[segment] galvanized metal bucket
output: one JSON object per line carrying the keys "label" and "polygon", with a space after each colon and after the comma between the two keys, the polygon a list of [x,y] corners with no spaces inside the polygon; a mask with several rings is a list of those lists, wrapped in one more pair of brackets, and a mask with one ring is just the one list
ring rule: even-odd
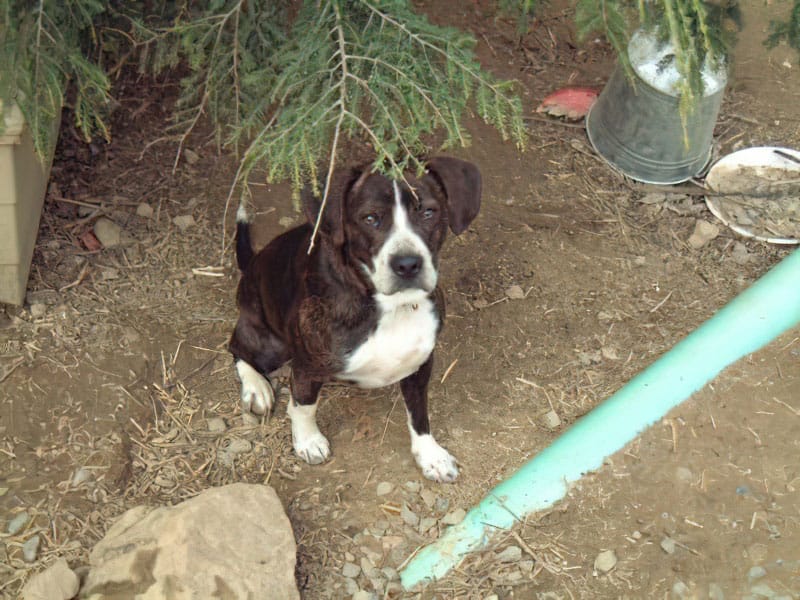
{"label": "galvanized metal bucket", "polygon": [[[679,110],[679,98],[662,76],[677,75],[663,72],[664,57],[669,57],[670,48],[647,34],[637,33],[629,43],[629,54],[634,70],[633,81],[619,64],[586,118],[587,131],[591,144],[601,157],[624,174],[638,181],[657,184],[672,184],[685,181],[701,173],[708,163],[711,155],[713,131],[724,93],[725,78],[724,70],[713,72],[706,83],[707,93],[688,116],[685,133]],[[649,66],[655,66],[658,70],[647,71]]]}

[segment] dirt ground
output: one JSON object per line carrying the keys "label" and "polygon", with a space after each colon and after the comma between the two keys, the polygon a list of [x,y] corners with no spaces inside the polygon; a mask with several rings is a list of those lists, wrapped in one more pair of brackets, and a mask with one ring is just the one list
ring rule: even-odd
{"label": "dirt ground", "polygon": [[[236,316],[234,293],[238,277],[228,239],[222,240],[224,200],[236,164],[200,138],[173,174],[174,144],[157,141],[169,116],[173,83],[121,81],[115,139],[108,145],[80,143],[68,126],[62,134],[37,245],[26,307],[0,309],[0,596],[13,599],[26,578],[61,556],[75,569],[88,564],[88,552],[119,514],[140,503],[175,503],[213,485],[242,480],[273,485],[286,506],[298,540],[298,582],[305,598],[347,598],[361,589],[380,597],[465,598],[800,598],[800,330],[796,329],[734,366],[572,489],[567,498],[546,514],[533,515],[421,594],[401,594],[396,573],[409,556],[502,480],[789,253],[790,249],[744,240],[722,227],[718,237],[696,251],[686,243],[698,219],[714,221],[700,197],[649,191],[616,175],[591,149],[582,127],[544,121],[533,111],[544,96],[565,84],[603,86],[614,60],[605,43],[575,41],[571,11],[552,2],[532,31],[519,38],[513,22],[498,17],[485,2],[448,3],[431,0],[415,4],[435,21],[472,31],[484,66],[499,76],[518,79],[530,122],[531,148],[521,154],[483,123],[470,122],[473,145],[455,153],[478,164],[485,179],[483,211],[467,233],[449,240],[441,261],[442,283],[448,299],[448,320],[437,347],[437,366],[430,392],[432,425],[438,440],[461,462],[461,476],[453,486],[424,481],[411,456],[399,388],[365,391],[334,384],[324,389],[318,419],[333,445],[333,460],[322,466],[306,466],[292,454],[284,393],[271,421],[254,423],[238,410],[238,383],[225,347]],[[744,23],[732,76],[715,134],[718,154],[763,143],[800,148],[798,56],[783,47],[768,53],[760,43],[771,14],[789,5],[744,2]],[[284,184],[254,187],[259,244],[300,221]],[[103,215],[123,227],[123,246],[89,252],[79,239]],[[36,534],[41,540],[35,562],[23,561],[22,544]],[[594,567],[596,556],[613,549],[617,562],[607,574]],[[5,525],[24,511],[31,519],[12,536]],[[136,214],[141,202],[153,208],[152,216]],[[552,409],[560,423],[543,419]]]}

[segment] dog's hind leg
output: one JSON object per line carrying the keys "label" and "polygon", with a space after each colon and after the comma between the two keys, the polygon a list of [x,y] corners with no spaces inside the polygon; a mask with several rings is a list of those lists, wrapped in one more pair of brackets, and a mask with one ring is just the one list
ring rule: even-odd
{"label": "dog's hind leg", "polygon": [[294,371],[292,382],[292,396],[287,411],[291,419],[292,437],[293,447],[298,456],[310,464],[319,464],[324,462],[330,457],[330,445],[327,439],[320,431],[316,422],[317,399],[322,383],[314,380],[304,378]]}
{"label": "dog's hind leg", "polygon": [[241,405],[243,411],[261,415],[269,414],[275,402],[275,393],[268,376],[287,361],[285,347],[275,335],[265,328],[255,325],[241,315],[229,345],[229,349],[234,356],[236,370],[241,382]]}
{"label": "dog's hind leg", "polygon": [[407,410],[408,426],[411,437],[411,448],[413,456],[426,478],[439,482],[448,483],[455,481],[458,475],[458,467],[455,459],[448,451],[438,444],[430,432],[430,428],[427,409],[427,388],[433,365],[433,356],[432,354],[417,372],[402,380],[400,384]]}

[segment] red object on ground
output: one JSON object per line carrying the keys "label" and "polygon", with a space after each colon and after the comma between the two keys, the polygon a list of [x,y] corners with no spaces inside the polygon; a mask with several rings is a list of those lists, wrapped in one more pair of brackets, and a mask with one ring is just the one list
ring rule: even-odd
{"label": "red object on ground", "polygon": [[103,247],[99,240],[96,237],[91,230],[87,230],[81,235],[79,239],[86,249],[90,251],[94,251],[101,250]]}
{"label": "red object on ground", "polygon": [[583,118],[597,99],[599,93],[596,89],[583,87],[565,87],[547,96],[542,102],[536,110],[537,113],[546,113],[553,116],[563,116],[569,119],[575,120]]}

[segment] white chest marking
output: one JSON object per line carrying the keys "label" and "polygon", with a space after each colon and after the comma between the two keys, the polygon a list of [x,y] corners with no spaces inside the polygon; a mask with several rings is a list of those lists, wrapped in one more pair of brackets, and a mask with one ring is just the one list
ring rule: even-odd
{"label": "white chest marking", "polygon": [[351,381],[364,388],[375,388],[390,385],[414,373],[427,360],[434,348],[438,323],[433,303],[422,290],[410,290],[387,296],[377,295],[380,313],[377,329],[347,357],[344,371],[337,376],[341,379]]}

